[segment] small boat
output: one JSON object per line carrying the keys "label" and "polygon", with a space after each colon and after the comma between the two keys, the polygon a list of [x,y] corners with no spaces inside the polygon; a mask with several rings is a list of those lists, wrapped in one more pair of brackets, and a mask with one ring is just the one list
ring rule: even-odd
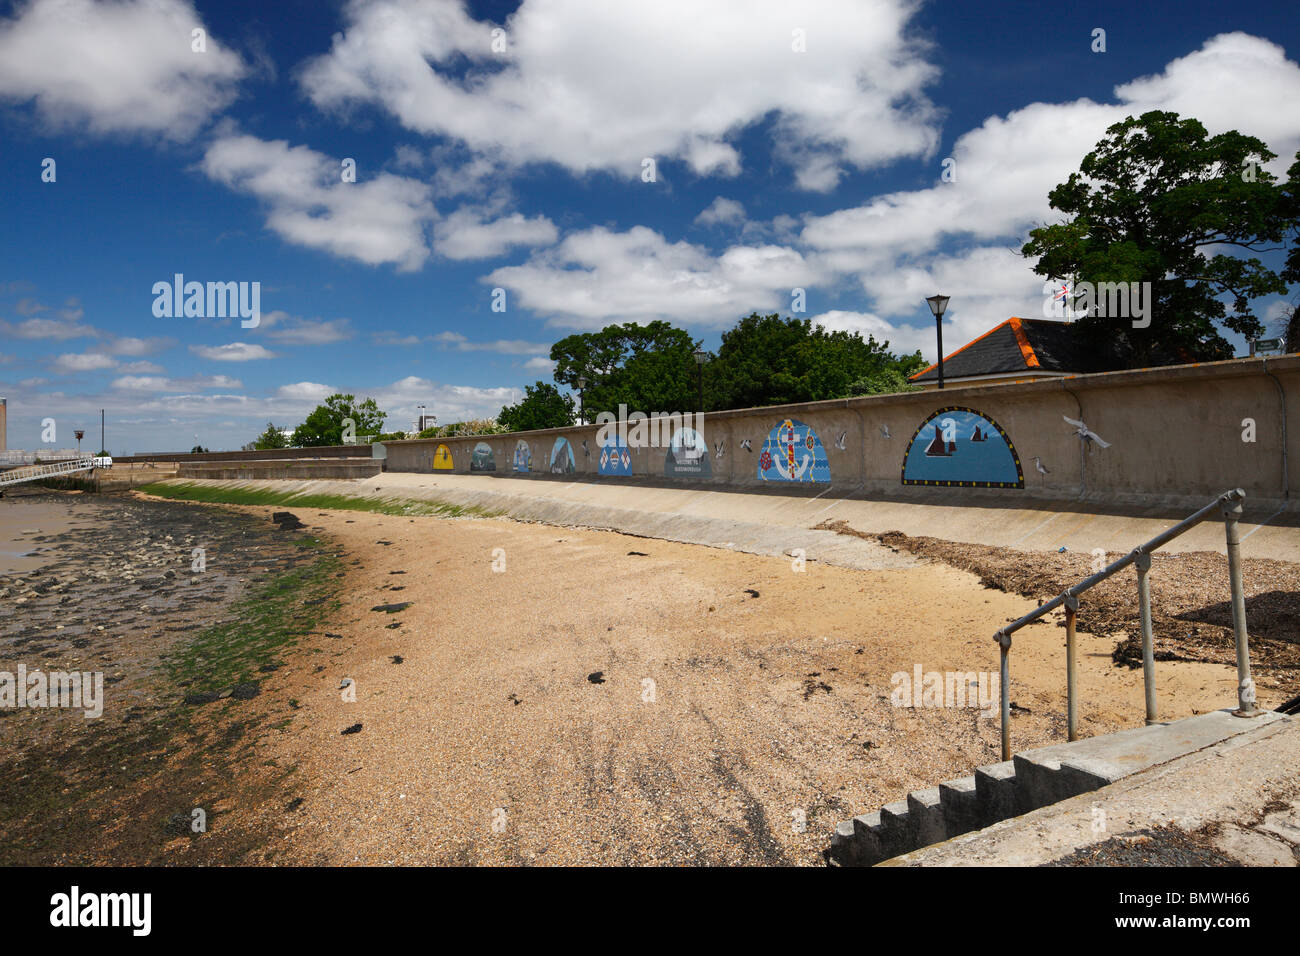
{"label": "small boat", "polygon": [[927,448],[925,453],[927,457],[949,457],[955,449],[955,443],[950,442],[946,443],[942,440],[940,429],[936,425],[934,437]]}

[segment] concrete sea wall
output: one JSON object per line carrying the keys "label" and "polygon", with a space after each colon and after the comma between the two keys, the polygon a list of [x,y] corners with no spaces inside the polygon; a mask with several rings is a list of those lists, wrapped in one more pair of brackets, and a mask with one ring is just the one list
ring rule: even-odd
{"label": "concrete sea wall", "polygon": [[[489,436],[392,442],[373,448],[388,472],[468,473],[543,480],[589,478],[593,480],[776,491],[782,494],[861,495],[947,502],[1087,499],[1115,503],[1197,503],[1228,488],[1243,487],[1252,507],[1293,508],[1300,476],[1290,465],[1300,451],[1300,355],[1080,376],[1038,383],[957,388],[704,414],[700,430],[708,454],[671,455],[666,435],[660,447],[600,447],[596,425]],[[1082,422],[1108,446],[1082,438],[1066,418]]]}

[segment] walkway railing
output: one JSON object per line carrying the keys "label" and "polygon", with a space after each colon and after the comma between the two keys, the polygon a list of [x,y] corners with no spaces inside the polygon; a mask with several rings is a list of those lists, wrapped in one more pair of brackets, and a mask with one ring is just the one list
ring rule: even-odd
{"label": "walkway railing", "polygon": [[13,469],[5,472],[0,472],[0,488],[21,483],[80,471],[91,470],[95,467],[93,458],[63,460],[58,462]]}
{"label": "walkway railing", "polygon": [[1240,488],[1225,492],[1197,512],[1143,544],[1102,570],[1066,589],[1062,594],[1019,619],[998,630],[994,636],[1001,649],[1001,740],[1003,761],[1011,759],[1010,722],[1009,655],[1013,633],[1063,605],[1066,613],[1067,654],[1067,724],[1069,741],[1076,741],[1078,699],[1076,637],[1076,620],[1080,595],[1130,564],[1136,565],[1147,725],[1157,722],[1153,644],[1149,580],[1152,553],[1207,518],[1217,509],[1222,512],[1225,524],[1233,625],[1238,669],[1238,709],[1233,713],[1242,717],[1259,716],[1263,711],[1255,709],[1255,694],[1250,666],[1244,595],[1240,564],[1240,540],[1238,526],[1245,494]]}

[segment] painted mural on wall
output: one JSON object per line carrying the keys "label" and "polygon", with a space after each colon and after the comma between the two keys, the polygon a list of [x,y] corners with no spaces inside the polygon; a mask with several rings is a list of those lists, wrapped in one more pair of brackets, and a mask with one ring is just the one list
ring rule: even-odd
{"label": "painted mural on wall", "polygon": [[440,443],[434,451],[432,467],[436,470],[453,470],[454,466],[451,451],[445,444]]}
{"label": "painted mural on wall", "polygon": [[470,464],[470,472],[476,472],[495,471],[495,458],[491,446],[484,442],[480,442],[475,445]]}
{"label": "painted mural on wall", "polygon": [[529,472],[531,468],[531,450],[527,441],[519,439],[516,444],[513,456],[513,464],[515,472]]}
{"label": "painted mural on wall", "polygon": [[953,406],[939,409],[922,422],[913,435],[905,455],[902,471],[902,484],[988,488],[1024,488],[1024,479],[1022,465],[1011,439],[996,421],[971,408]]}
{"label": "painted mural on wall", "polygon": [[572,447],[568,440],[563,437],[558,437],[555,441],[550,457],[550,473],[555,474],[573,474],[576,469],[575,459]]}
{"label": "painted mural on wall", "polygon": [[598,474],[608,476],[632,476],[632,456],[625,440],[616,434],[609,438],[607,442],[600,444],[600,454],[598,460]]}
{"label": "painted mural on wall", "polygon": [[710,452],[707,443],[699,432],[692,428],[683,427],[678,429],[672,436],[665,458],[664,475],[670,477],[682,477],[711,478]]}
{"label": "painted mural on wall", "polygon": [[798,482],[830,482],[831,475],[828,457],[820,439],[811,427],[797,420],[786,419],[770,431],[759,454],[757,476],[760,480]]}

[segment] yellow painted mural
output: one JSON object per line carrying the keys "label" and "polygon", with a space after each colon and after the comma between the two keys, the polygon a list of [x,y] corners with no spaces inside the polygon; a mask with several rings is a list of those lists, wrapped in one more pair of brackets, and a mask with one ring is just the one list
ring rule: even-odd
{"label": "yellow painted mural", "polygon": [[440,443],[435,450],[433,460],[433,468],[436,470],[450,470],[454,469],[453,459],[449,448],[444,444]]}

